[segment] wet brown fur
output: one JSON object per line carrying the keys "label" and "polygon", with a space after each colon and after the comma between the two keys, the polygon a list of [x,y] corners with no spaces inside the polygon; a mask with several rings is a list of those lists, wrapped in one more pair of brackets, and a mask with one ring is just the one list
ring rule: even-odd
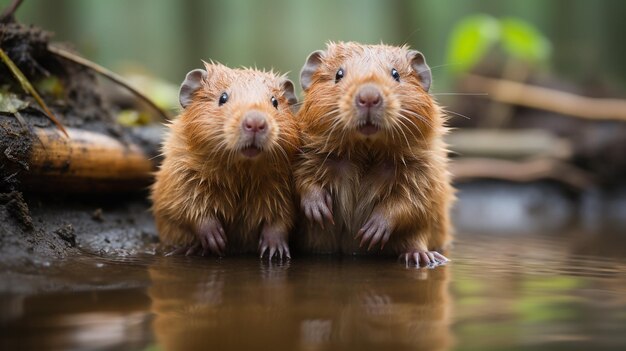
{"label": "wet brown fur", "polygon": [[[409,48],[380,45],[363,45],[355,43],[329,43],[304,99],[298,118],[302,132],[303,153],[295,168],[296,189],[301,196],[318,187],[325,189],[332,195],[334,225],[327,224],[324,229],[313,223],[303,226],[298,238],[300,248],[312,252],[364,253],[367,249],[367,242],[362,249],[354,237],[375,210],[390,218],[393,230],[383,251],[378,244],[371,252],[400,254],[416,250],[442,250],[450,240],[449,208],[455,197],[447,166],[447,148],[442,138],[448,131],[445,125],[446,117],[431,95],[423,90],[407,56]],[[381,90],[386,106],[383,128],[373,140],[367,140],[355,131],[354,98],[358,87],[364,83],[375,83]],[[335,74],[339,68],[345,69],[345,76],[339,84],[335,84]],[[389,75],[393,66],[401,74],[401,83],[397,82]]]}
{"label": "wet brown fur", "polygon": [[[272,225],[287,232],[292,228],[295,213],[291,164],[299,143],[298,133],[295,119],[281,90],[281,83],[285,78],[270,72],[263,72],[252,69],[233,69],[217,64],[205,64],[209,76],[194,94],[192,103],[174,120],[169,123],[169,131],[162,148],[164,160],[156,176],[156,181],[152,189],[153,209],[161,241],[166,245],[189,246],[199,242],[194,233],[201,222],[210,216],[221,221],[228,239],[227,252],[253,252],[257,250],[259,235],[263,225]],[[252,108],[267,114],[270,133],[266,150],[253,160],[243,159],[237,149],[237,139],[243,114]],[[229,91],[230,100],[222,106],[218,106],[218,100],[223,91]],[[280,101],[278,111],[273,107],[270,100],[273,95]]]}

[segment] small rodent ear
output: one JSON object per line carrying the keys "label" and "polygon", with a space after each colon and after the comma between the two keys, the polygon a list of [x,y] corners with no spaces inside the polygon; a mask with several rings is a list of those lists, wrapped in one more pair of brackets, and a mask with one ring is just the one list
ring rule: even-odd
{"label": "small rodent ear", "polygon": [[283,89],[283,94],[284,96],[287,100],[288,105],[293,105],[297,103],[297,98],[295,94],[295,89],[292,81],[288,79],[286,79],[282,81],[281,86],[282,91]]}
{"label": "small rodent ear", "polygon": [[179,101],[182,107],[185,108],[192,102],[193,93],[197,90],[202,87],[202,81],[206,79],[207,75],[207,71],[200,69],[196,69],[187,73],[185,79],[181,85],[179,92]]}
{"label": "small rodent ear", "polygon": [[311,53],[308,57],[301,71],[300,76],[300,83],[304,91],[308,90],[312,83],[314,73],[315,73],[322,62],[322,57],[324,52],[320,50]]}
{"label": "small rodent ear", "polygon": [[410,50],[408,55],[410,62],[412,68],[420,79],[420,84],[425,91],[428,92],[430,88],[432,81],[432,75],[430,67],[427,64],[423,54],[415,50]]}

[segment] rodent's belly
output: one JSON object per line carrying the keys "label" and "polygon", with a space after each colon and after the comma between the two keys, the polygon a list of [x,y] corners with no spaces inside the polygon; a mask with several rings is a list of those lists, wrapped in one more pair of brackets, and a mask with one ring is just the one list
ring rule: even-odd
{"label": "rodent's belly", "polygon": [[237,208],[236,215],[224,223],[226,234],[228,240],[229,250],[234,253],[256,252],[258,246],[258,242],[261,229],[261,226],[252,212],[244,208]]}
{"label": "rodent's belly", "polygon": [[373,184],[372,180],[367,175],[363,177],[359,177],[353,174],[346,174],[337,178],[333,185],[333,195],[334,201],[333,205],[336,224],[334,230],[339,231],[335,233],[335,237],[338,238],[341,251],[346,254],[350,254],[367,251],[359,248],[359,241],[353,238],[363,226],[371,214],[378,201],[380,194],[383,190],[379,184]]}

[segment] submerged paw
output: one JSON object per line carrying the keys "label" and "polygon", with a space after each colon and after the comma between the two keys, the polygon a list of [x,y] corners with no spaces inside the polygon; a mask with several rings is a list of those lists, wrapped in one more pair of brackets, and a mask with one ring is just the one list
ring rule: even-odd
{"label": "submerged paw", "polygon": [[412,250],[400,255],[400,260],[408,266],[413,265],[417,267],[423,266],[424,267],[433,268],[450,262],[450,260],[439,252],[435,251],[416,250]]}

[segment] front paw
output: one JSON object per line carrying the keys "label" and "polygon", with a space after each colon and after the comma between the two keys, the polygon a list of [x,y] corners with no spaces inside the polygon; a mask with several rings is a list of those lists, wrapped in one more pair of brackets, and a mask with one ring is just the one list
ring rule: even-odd
{"label": "front paw", "polygon": [[324,219],[328,220],[332,224],[334,225],[332,210],[332,199],[328,191],[320,187],[314,187],[302,196],[301,203],[302,208],[308,220],[317,222],[323,229],[324,226]]}
{"label": "front paw", "polygon": [[216,255],[221,256],[225,255],[227,241],[224,229],[220,221],[216,219],[206,219],[198,228],[196,234],[203,249],[203,255],[209,251]]}
{"label": "front paw", "polygon": [[405,253],[400,255],[400,260],[402,260],[407,266],[411,265],[415,265],[417,268],[421,265],[425,267],[432,268],[442,265],[450,261],[450,260],[440,253],[436,251],[418,250],[409,250]]}
{"label": "front paw", "polygon": [[356,235],[355,239],[361,238],[359,246],[361,247],[369,241],[368,250],[380,243],[382,250],[388,241],[393,229],[390,220],[382,213],[375,211],[366,222]]}
{"label": "front paw", "polygon": [[266,257],[270,260],[275,257],[281,260],[286,259],[291,259],[290,253],[288,245],[286,232],[274,229],[266,229],[262,231],[259,242],[259,248],[260,258]]}

